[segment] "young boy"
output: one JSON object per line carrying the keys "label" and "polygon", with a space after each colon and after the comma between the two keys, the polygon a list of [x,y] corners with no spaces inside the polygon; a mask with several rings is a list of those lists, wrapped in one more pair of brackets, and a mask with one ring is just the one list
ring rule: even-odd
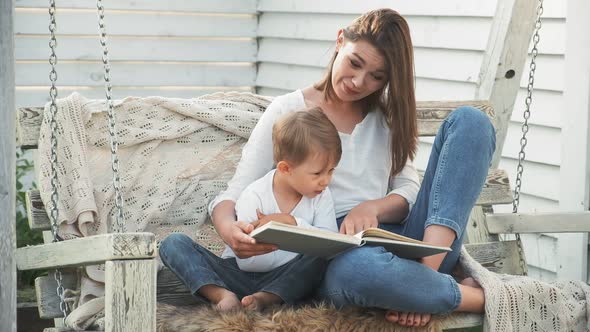
{"label": "young boy", "polygon": [[[328,187],[333,172],[341,157],[341,143],[337,130],[318,107],[286,114],[274,124],[272,133],[274,161],[276,168],[251,184],[243,191],[236,203],[237,220],[253,223],[257,227],[271,220],[307,228],[317,228],[338,232],[331,194]],[[200,254],[198,268],[191,273],[184,271],[178,275],[192,291],[206,298],[220,310],[229,310],[240,307],[259,311],[267,306],[284,302],[291,304],[311,294],[322,280],[327,262],[319,258],[279,250],[266,254],[240,260],[227,245],[221,259],[196,244],[187,242],[185,250],[197,250]],[[169,257],[161,250],[162,261],[167,265]]]}

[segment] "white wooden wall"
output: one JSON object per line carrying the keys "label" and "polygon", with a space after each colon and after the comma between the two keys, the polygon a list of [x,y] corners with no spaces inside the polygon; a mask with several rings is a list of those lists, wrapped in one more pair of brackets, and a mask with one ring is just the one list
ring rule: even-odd
{"label": "white wooden wall", "polygon": [[[426,1],[367,0],[363,1],[260,0],[258,6],[260,13],[258,33],[259,37],[259,68],[256,84],[261,94],[279,94],[311,84],[321,77],[332,53],[337,30],[347,25],[357,16],[367,10],[387,6],[397,10],[406,17],[410,26],[415,49],[417,99],[422,100],[450,100],[473,99],[483,56],[497,1],[480,0]],[[560,117],[563,106],[565,31],[565,1],[546,0],[535,86],[535,92],[530,127],[520,207],[520,211],[555,211],[559,210]],[[553,235],[526,235],[524,241],[531,275],[548,280],[556,278],[557,262],[557,241]],[[519,153],[520,129],[529,70],[525,70],[509,130],[500,167],[508,171],[513,182]],[[431,139],[423,139],[416,162],[418,168],[425,169],[431,146]],[[501,206],[496,211],[511,212],[511,206]]]}
{"label": "white wooden wall", "polygon": [[[332,53],[337,30],[365,11],[374,8],[391,7],[403,14],[409,22],[415,47],[417,96],[419,100],[448,100],[473,99],[480,67],[497,1],[480,0],[416,1],[384,0],[346,1],[338,0],[238,0],[163,1],[104,0],[106,9],[115,97],[155,95],[191,97],[219,90],[257,90],[260,94],[277,95],[311,84],[320,78]],[[559,210],[560,131],[563,106],[566,1],[546,0],[536,78],[520,210],[546,212]],[[60,97],[77,90],[91,97],[100,98],[104,95],[94,0],[58,0],[58,63]],[[48,68],[47,24],[47,2],[39,0],[16,0],[16,12],[17,106],[39,105],[47,101]],[[559,258],[556,237],[547,234],[523,236],[531,275],[548,280],[555,279]],[[520,129],[528,71],[524,71],[500,166],[514,179],[519,147]],[[432,140],[421,140],[416,165],[425,168]],[[495,211],[509,212],[512,207],[499,205]]]}
{"label": "white wooden wall", "polygon": [[[251,91],[255,83],[257,46],[256,39],[256,0],[206,0],[194,1],[172,0],[168,1],[148,0],[104,0],[110,56],[112,66],[111,77],[115,97],[158,95],[188,98],[224,89]],[[60,96],[65,96],[74,91],[79,91],[84,95],[94,98],[104,98],[101,50],[98,38],[98,25],[95,0],[56,0],[57,7],[58,59],[58,84]],[[48,45],[48,2],[39,0],[16,0],[15,32],[16,36],[16,106],[43,105],[48,99],[49,70],[48,57],[50,53]]]}

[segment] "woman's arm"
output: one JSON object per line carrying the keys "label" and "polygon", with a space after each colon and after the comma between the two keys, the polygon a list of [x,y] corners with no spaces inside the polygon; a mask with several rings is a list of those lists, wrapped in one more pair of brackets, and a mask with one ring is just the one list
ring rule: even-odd
{"label": "woman's arm", "polygon": [[406,218],[410,210],[416,199],[419,189],[419,178],[416,170],[409,160],[400,173],[390,180],[391,191],[386,196],[380,199],[366,201],[359,204],[350,211],[344,220],[340,228],[340,233],[349,234],[355,234],[365,229],[372,227],[377,227],[379,223],[400,223]]}
{"label": "woman's arm", "polygon": [[378,223],[400,223],[406,217],[409,212],[409,205],[405,198],[397,194],[391,194],[381,199],[373,200],[369,200],[361,203],[352,209],[345,218],[342,223],[340,229],[340,233],[352,235],[357,233],[365,229],[378,226]]}
{"label": "woman's arm", "polygon": [[249,223],[242,221],[236,221],[235,210],[235,202],[226,200],[221,202],[214,208],[212,216],[212,222],[216,230],[224,242],[230,246],[238,258],[245,258],[264,254],[276,250],[276,246],[267,244],[258,243],[251,237],[248,234],[253,231],[254,226]]}

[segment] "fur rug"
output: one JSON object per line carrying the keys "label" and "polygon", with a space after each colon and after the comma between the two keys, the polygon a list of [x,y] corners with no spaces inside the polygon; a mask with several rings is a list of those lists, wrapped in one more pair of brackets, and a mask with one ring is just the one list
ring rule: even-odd
{"label": "fur rug", "polygon": [[297,308],[285,306],[279,306],[267,309],[263,312],[254,312],[243,310],[239,310],[223,313],[215,310],[210,306],[206,305],[194,306],[175,306],[158,302],[157,317],[158,332],[202,332],[275,331],[287,332],[294,331],[381,332],[440,331],[440,318],[435,316],[425,328],[407,328],[386,321],[384,317],[385,311],[375,309],[347,308],[339,310],[333,306],[321,303],[305,305]]}

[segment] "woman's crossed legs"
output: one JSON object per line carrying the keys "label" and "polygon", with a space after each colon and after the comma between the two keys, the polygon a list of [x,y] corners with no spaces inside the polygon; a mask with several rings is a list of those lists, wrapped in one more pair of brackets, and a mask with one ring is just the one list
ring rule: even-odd
{"label": "woman's crossed legs", "polygon": [[453,112],[443,123],[436,137],[418,197],[406,221],[401,225],[381,224],[380,227],[420,240],[424,239],[426,229],[430,232],[439,227],[454,231],[454,240],[450,245],[453,250],[434,266],[400,258],[380,248],[358,248],[340,255],[330,262],[319,295],[341,306],[351,305],[389,309],[386,318],[407,325],[425,325],[429,318],[429,314],[441,314],[457,311],[482,312],[484,300],[482,290],[471,285],[457,283],[449,274],[457,263],[469,214],[483,186],[495,147],[495,132],[487,116],[480,111],[470,107],[461,107]]}

